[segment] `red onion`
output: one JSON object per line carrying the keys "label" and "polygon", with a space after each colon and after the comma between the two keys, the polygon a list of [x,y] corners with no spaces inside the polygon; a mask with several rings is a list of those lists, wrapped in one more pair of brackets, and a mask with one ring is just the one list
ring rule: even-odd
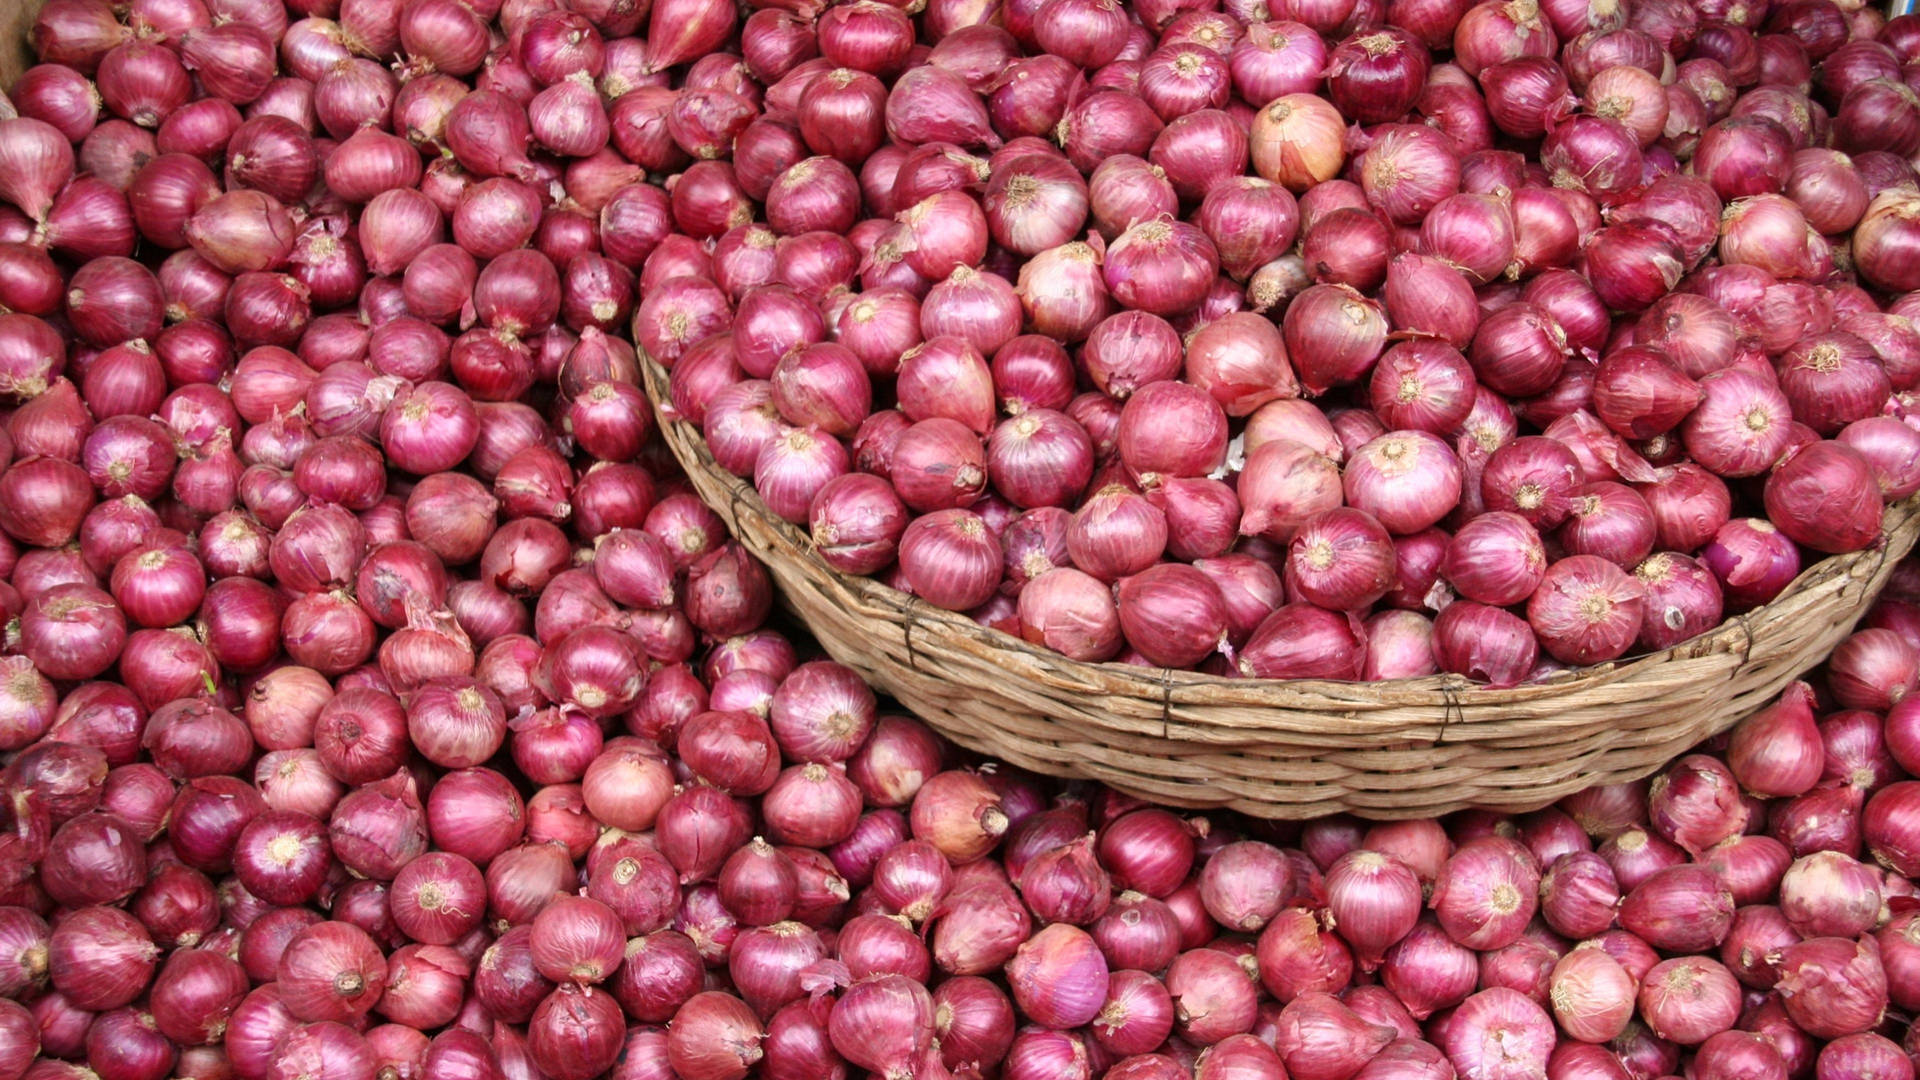
{"label": "red onion", "polygon": [[1147,970],[1158,970],[1172,960],[1180,945],[1178,924],[1171,910],[1163,902],[1128,891],[1116,897],[1113,906],[1093,927],[1092,932],[1111,966],[1116,968],[1123,963],[1135,963]]}
{"label": "red onion", "polygon": [[1119,154],[1145,156],[1164,125],[1149,104],[1136,95],[1137,80],[1118,86],[1099,87],[1069,107],[1056,132],[1062,134],[1069,161],[1082,171],[1090,173],[1103,159]]}
{"label": "red onion", "polygon": [[373,941],[360,928],[341,922],[323,922],[295,934],[280,962],[277,981],[285,1007],[300,1019],[353,1019],[366,1015],[384,991],[387,965]]}
{"label": "red onion", "polygon": [[1550,61],[1540,57],[1524,57],[1492,64],[1478,73],[1479,82],[1487,97],[1487,105],[1492,121],[1504,132],[1519,138],[1537,137],[1546,133],[1550,124],[1557,125],[1577,102],[1569,92],[1566,73]]}
{"label": "red onion", "polygon": [[1087,933],[1067,924],[1054,924],[1040,931],[1019,948],[1006,970],[1014,1001],[1026,1015],[1047,1026],[1061,1030],[1081,1026],[1099,1015],[1107,995],[1108,977],[1106,962]]}
{"label": "red onion", "polygon": [[1408,341],[1390,347],[1375,366],[1370,383],[1370,398],[1373,409],[1390,428],[1421,431],[1443,436],[1454,431],[1466,418],[1472,406],[1475,386],[1472,371],[1459,352],[1435,341]]}
{"label": "red onion", "polygon": [[190,1046],[211,1044],[223,1034],[229,1016],[247,992],[247,977],[237,962],[211,950],[176,950],[156,977],[147,1003],[159,1032],[175,1043]]}
{"label": "red onion", "polygon": [[[1792,456],[1770,476],[1765,489],[1768,515],[1789,538],[1820,551],[1839,552],[1858,550],[1878,538],[1882,504],[1871,467],[1860,453],[1838,442],[1819,442]],[[1822,494],[1817,514],[1805,501],[1816,484]]]}
{"label": "red onion", "polygon": [[1349,852],[1329,868],[1326,881],[1329,908],[1344,938],[1355,946],[1361,966],[1369,970],[1378,965],[1388,949],[1407,935],[1419,920],[1421,886],[1410,867],[1390,856],[1368,851]]}
{"label": "red onion", "polygon": [[1552,1048],[1553,1027],[1544,1009],[1523,994],[1509,988],[1495,987],[1468,998],[1452,1015],[1438,1040],[1457,1070],[1468,1075],[1524,1075],[1541,1071]]}
{"label": "red onion", "polygon": [[1702,403],[1685,421],[1680,429],[1690,454],[1705,467],[1722,476],[1752,476],[1772,465],[1786,445],[1789,404],[1782,392],[1746,371],[1726,370],[1701,379]]}
{"label": "red onion", "polygon": [[1887,983],[1877,947],[1869,940],[1857,942],[1834,938],[1815,938],[1783,948],[1779,964],[1781,974],[1776,989],[1790,1018],[1813,1037],[1831,1039],[1861,1031],[1877,1022],[1887,1003]]}
{"label": "red onion", "polygon": [[1115,299],[1129,307],[1154,315],[1167,316],[1182,314],[1195,308],[1219,267],[1218,253],[1201,230],[1181,222],[1153,221],[1134,225],[1121,234],[1107,250],[1103,266],[1106,284]]}
{"label": "red onion", "polygon": [[1007,818],[996,795],[976,774],[963,771],[947,771],[929,777],[914,797],[910,820],[915,837],[932,843],[957,864],[971,862],[991,851],[1007,828]]}
{"label": "red onion", "polygon": [[1864,837],[1869,849],[1880,862],[1903,874],[1909,874],[1920,862],[1920,857],[1911,838],[1897,824],[1901,815],[1920,799],[1920,788],[1913,782],[1900,782],[1881,789],[1867,803],[1863,817]]}
{"label": "red onion", "polygon": [[1260,982],[1278,999],[1286,1001],[1315,992],[1330,994],[1348,986],[1354,977],[1354,956],[1342,940],[1321,926],[1321,921],[1299,907],[1287,907],[1260,931],[1260,942],[1254,950],[1254,960],[1260,969]]}
{"label": "red onion", "polygon": [[1509,841],[1490,838],[1463,845],[1449,860],[1433,891],[1432,905],[1448,935],[1465,946],[1483,950],[1496,949],[1515,941],[1536,907],[1539,878],[1529,859]]}
{"label": "red onion", "polygon": [[956,890],[946,900],[947,914],[935,923],[932,946],[935,961],[943,971],[961,975],[980,974],[997,970],[1013,956],[1016,949],[1031,933],[1031,924],[1025,908],[1011,888],[997,883],[987,883]]}
{"label": "red onion", "polygon": [[1334,610],[1365,610],[1384,595],[1394,583],[1393,546],[1383,527],[1367,512],[1344,507],[1327,510],[1305,521],[1291,539],[1286,570],[1289,587],[1307,601]]}
{"label": "red onion", "polygon": [[1460,178],[1459,163],[1442,135],[1427,127],[1411,125],[1390,125],[1373,142],[1358,161],[1360,180],[1369,204],[1396,224],[1415,224],[1458,188]]}
{"label": "red onion", "polygon": [[[0,160],[8,164],[7,180],[0,184],[0,196],[36,219],[44,219],[58,190],[73,173],[73,152],[70,142],[52,125],[41,119],[23,117],[0,121]],[[110,97],[104,90],[102,96],[116,112],[145,105],[130,93],[135,88],[126,84],[137,77],[132,69],[130,43],[111,50],[114,63],[107,80],[117,91]],[[177,60],[170,65],[155,58],[153,70],[169,84],[155,99],[157,108],[166,109],[176,93],[170,71],[179,71]]]}
{"label": "red onion", "polygon": [[1885,1072],[1891,1076],[1902,1076],[1914,1067],[1898,1046],[1883,1036],[1871,1033],[1861,1033],[1842,1037],[1822,1048],[1816,1066],[1816,1076],[1821,1080],[1850,1075],[1868,1075],[1875,1072]]}
{"label": "red onion", "polygon": [[1880,891],[1874,871],[1838,852],[1822,851],[1795,861],[1781,878],[1780,910],[1793,929],[1805,938],[1827,936],[1854,937],[1872,928],[1880,919]]}
{"label": "red onion", "polygon": [[138,919],[116,908],[86,906],[62,921],[44,947],[44,962],[59,973],[53,984],[77,1008],[100,1012],[128,1005],[146,989],[157,968],[160,951]]}
{"label": "red onion", "polygon": [[1242,676],[1260,678],[1319,678],[1354,679],[1364,665],[1366,640],[1363,627],[1350,612],[1338,615],[1302,602],[1280,607],[1260,623],[1245,646],[1236,665]]}
{"label": "red onion", "polygon": [[1703,560],[1720,580],[1729,601],[1741,608],[1756,606],[1772,599],[1799,573],[1800,559],[1794,545],[1769,522],[1759,519],[1735,519],[1722,526],[1702,552]]}
{"label": "red onion", "polygon": [[[1096,165],[1089,174],[1088,185],[1092,221],[1100,237],[1110,242],[1135,223],[1154,220],[1163,214],[1172,214],[1178,207],[1178,194],[1162,168],[1135,154],[1123,153],[1110,156]],[[1101,253],[1089,249],[1082,257],[1091,258]]]}
{"label": "red onion", "polygon": [[1327,993],[1311,992],[1300,995],[1282,1009],[1275,1026],[1275,1048],[1285,1065],[1287,1074],[1306,1080],[1333,1080],[1354,1075],[1394,1038],[1394,1029],[1368,1022]]}
{"label": "red onion", "polygon": [[[1249,139],[1255,171],[1265,179],[1278,183],[1297,194],[1336,175],[1345,161],[1344,118],[1330,102],[1304,91],[1312,87],[1304,86],[1298,91],[1285,93],[1260,108],[1253,121]],[[1268,43],[1283,49],[1290,47],[1291,33],[1282,39],[1277,30]],[[1310,77],[1317,81],[1320,74],[1318,63]],[[1279,88],[1264,80],[1262,87]]]}
{"label": "red onion", "polygon": [[1353,456],[1345,471],[1344,486],[1348,503],[1371,513],[1389,532],[1400,535],[1418,532],[1436,523],[1459,495],[1462,473],[1460,464],[1446,444],[1424,431],[1400,431],[1387,434],[1362,446]]}
{"label": "red onion", "polygon": [[1250,1030],[1256,1017],[1257,998],[1252,957],[1237,958],[1215,949],[1197,949],[1182,954],[1167,968],[1166,990],[1173,999],[1175,1018],[1182,1036],[1197,1044],[1210,1046]]}
{"label": "red onion", "polygon": [[578,987],[564,986],[548,996],[528,1023],[528,1048],[536,1067],[557,1080],[583,1080],[601,1074],[614,1064],[622,1048],[622,1011],[609,994],[598,994]]}
{"label": "red onion", "polygon": [[1243,536],[1266,536],[1271,540],[1289,540],[1301,523],[1322,509],[1330,509],[1339,503],[1338,466],[1332,459],[1292,440],[1276,440],[1253,451],[1240,475],[1240,501],[1247,511],[1239,525]]}
{"label": "red onion", "polygon": [[1739,998],[1737,985],[1719,964],[1703,958],[1688,957],[1663,962],[1650,970],[1642,983],[1640,1001],[1642,1013],[1653,1032],[1662,1038],[1685,1044],[1697,1044],[1730,1027],[1738,1013]]}
{"label": "red onion", "polygon": [[1632,1018],[1636,988],[1633,977],[1610,956],[1598,948],[1578,948],[1559,960],[1552,973],[1551,1003],[1556,1019],[1569,1034],[1588,1042],[1603,1042],[1618,1036]]}
{"label": "red onion", "polygon": [[1144,484],[1151,486],[1157,479],[1202,476],[1219,468],[1225,459],[1227,435],[1225,413],[1205,390],[1169,380],[1148,385],[1130,398],[1121,413],[1117,449],[1128,470]]}
{"label": "red onion", "polygon": [[983,201],[988,227],[995,241],[1015,252],[1030,256],[1074,240],[1088,210],[1087,183],[1066,162],[1051,156],[1035,154],[1016,158],[991,174]]}
{"label": "red onion", "polygon": [[1201,897],[1211,915],[1223,925],[1249,931],[1257,929],[1273,916],[1284,896],[1289,872],[1280,853],[1271,846],[1257,842],[1241,842],[1225,846],[1209,860],[1200,878]]}
{"label": "red onion", "polygon": [[1448,581],[1466,599],[1497,606],[1513,605],[1533,593],[1546,573],[1546,553],[1537,532],[1518,514],[1495,510],[1469,521],[1456,533],[1447,548],[1442,570]]}
{"label": "red onion", "polygon": [[1795,413],[1795,418],[1829,436],[1847,424],[1878,413],[1891,389],[1886,373],[1871,349],[1860,339],[1844,332],[1809,336],[1791,346],[1780,358],[1777,369],[1782,389]]}
{"label": "red onion", "polygon": [[1901,290],[1911,283],[1912,275],[1900,269],[1903,250],[1913,243],[1911,223],[1913,206],[1911,194],[1895,190],[1880,193],[1869,204],[1854,233],[1853,242],[1856,265],[1861,275],[1871,283],[1882,288]]}
{"label": "red onion", "polygon": [[918,422],[941,417],[959,422],[982,436],[993,427],[993,392],[991,372],[981,354],[966,340],[953,336],[933,337],[902,355],[896,387],[904,414]]}
{"label": "red onion", "polygon": [[624,943],[619,917],[607,906],[591,898],[560,896],[548,903],[533,920],[530,946],[533,963],[543,976],[555,982],[597,983],[609,976],[620,961]]}
{"label": "red onion", "polygon": [[1294,238],[1298,215],[1297,204],[1284,187],[1256,177],[1231,177],[1213,184],[1202,199],[1196,221],[1218,250],[1223,271],[1237,279],[1247,279],[1260,267],[1286,252]]}
{"label": "red onion", "polygon": [[[510,849],[493,860],[488,867],[489,885],[488,908],[499,923],[512,926],[529,924],[539,911],[566,882],[572,880],[568,849],[556,843],[532,843]],[[535,804],[543,801],[538,793],[530,802],[529,811],[531,817]],[[524,963],[531,969],[530,953]]]}
{"label": "red onion", "polygon": [[1228,58],[1236,91],[1250,103],[1268,103],[1286,95],[1313,91],[1316,87],[1326,66],[1327,48],[1322,38],[1310,28],[1296,21],[1250,21],[1242,39],[1234,44]]}
{"label": "red onion", "polygon": [[1218,587],[1201,571],[1175,565],[1154,566],[1121,580],[1115,592],[1119,626],[1129,645],[1153,662],[1174,667],[1190,666],[1224,644],[1226,615]]}
{"label": "red onion", "polygon": [[1083,359],[1096,386],[1114,398],[1125,399],[1147,384],[1171,377],[1180,370],[1180,348],[1178,334],[1162,318],[1143,312],[1124,312],[1107,318],[1094,327],[1083,349]]}

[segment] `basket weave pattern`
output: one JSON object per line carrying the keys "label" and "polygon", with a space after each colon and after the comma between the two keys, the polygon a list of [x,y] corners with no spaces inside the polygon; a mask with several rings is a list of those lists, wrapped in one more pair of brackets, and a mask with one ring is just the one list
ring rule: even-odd
{"label": "basket weave pattern", "polygon": [[1082,663],[985,627],[867,578],[839,574],[815,557],[806,532],[772,515],[749,483],[717,466],[697,426],[665,415],[667,372],[647,359],[643,372],[668,444],[700,495],[771,572],[785,605],[811,630],[831,657],[854,668],[957,743],[1037,773],[1092,779],[1151,801],[1195,808],[1225,808],[1267,818],[1304,819],[1341,811],[1375,819],[1428,817],[1474,806],[1510,812],[1534,809],[1591,785],[1637,779],[1762,706],[1843,640],[1920,535],[1920,495],[1887,510],[1882,548],[1824,559],[1805,570],[1780,599],[1671,650],[1567,674],[1548,683],[1494,691],[1454,676],[1372,683],[1243,680],[1110,663]]}

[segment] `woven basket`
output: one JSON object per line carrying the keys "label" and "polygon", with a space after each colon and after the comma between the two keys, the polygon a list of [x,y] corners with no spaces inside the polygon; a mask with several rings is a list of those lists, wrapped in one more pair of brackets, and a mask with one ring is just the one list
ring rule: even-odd
{"label": "woven basket", "polygon": [[772,515],[750,484],[718,467],[696,425],[667,418],[667,372],[649,360],[644,373],[667,442],[702,497],[772,573],[784,602],[835,659],[854,668],[957,743],[1037,773],[1091,779],[1154,802],[1294,820],[1344,811],[1368,818],[1424,818],[1470,807],[1525,812],[1592,785],[1637,779],[1760,707],[1844,639],[1920,534],[1920,495],[1888,510],[1884,547],[1820,561],[1802,573],[1782,598],[1669,651],[1586,669],[1540,684],[1495,691],[1454,676],[1372,683],[1237,680],[1180,671],[1073,661],[868,579],[835,572],[814,555],[806,532]]}

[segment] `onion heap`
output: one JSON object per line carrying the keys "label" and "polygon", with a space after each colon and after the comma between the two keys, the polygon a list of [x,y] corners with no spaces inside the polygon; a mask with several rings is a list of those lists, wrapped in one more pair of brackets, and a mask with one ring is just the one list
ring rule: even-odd
{"label": "onion heap", "polygon": [[[455,1068],[510,1080],[796,1080],[867,1073],[921,1077],[1336,1077],[1489,1080],[1511,1077],[1908,1077],[1920,1051],[1920,667],[1920,561],[1911,562],[1822,673],[1646,781],[1598,787],[1518,817],[1471,811],[1432,821],[1279,823],[1177,813],[1095,785],[1049,781],[964,755],[911,717],[890,713],[854,672],[771,627],[765,570],[724,543],[730,568],[667,573],[704,643],[680,662],[650,656],[618,709],[552,697],[579,641],[631,650],[636,615],[572,569],[541,594],[599,614],[553,643],[511,632],[489,641],[474,672],[393,688],[405,667],[388,656],[333,679],[289,660],[148,710],[134,688],[102,680],[59,688],[22,656],[5,658],[1,784],[15,820],[0,846],[0,1073],[9,1080],[433,1078]],[[609,532],[606,548],[656,531]]]}
{"label": "onion heap", "polygon": [[1047,781],[961,752],[775,622],[770,576],[690,490],[638,385],[642,352],[672,368],[670,407],[844,572],[875,575],[1075,657],[1341,679],[1458,671],[1496,684],[1672,644],[1780,593],[1808,557],[1875,543],[1882,505],[1912,492],[1914,59],[1920,23],[1812,0],[1776,4],[1200,0],[772,4],[741,15],[725,0],[130,0],[47,0],[0,137],[0,1080],[835,1080],[860,1073],[896,1080],[1426,1080],[1911,1077],[1920,1052],[1920,564],[1909,563],[1818,675],[1644,782],[1598,787],[1531,814],[1289,824],[1171,811],[1093,784]]}
{"label": "onion heap", "polygon": [[687,98],[660,97],[656,169],[671,172],[670,235],[711,248],[643,283],[634,340],[672,371],[671,414],[700,427],[718,465],[752,482],[773,514],[809,531],[820,559],[1068,656],[1259,678],[1387,679],[1448,672],[1500,687],[1675,645],[1777,596],[1808,563],[1880,543],[1883,506],[1920,491],[1920,337],[1912,328],[1920,127],[1915,24],[1813,1],[1768,7],[1507,2],[1116,5],[1105,0],[1042,0],[1005,10],[954,0],[918,19],[873,7],[757,11],[739,31],[751,87],[702,114],[733,137],[692,139],[673,125]]}

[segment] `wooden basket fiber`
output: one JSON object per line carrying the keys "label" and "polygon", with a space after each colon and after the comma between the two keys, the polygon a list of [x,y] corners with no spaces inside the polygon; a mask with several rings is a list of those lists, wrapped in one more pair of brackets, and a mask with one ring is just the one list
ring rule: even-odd
{"label": "wooden basket fiber", "polygon": [[1822,661],[1862,615],[1920,534],[1920,495],[1887,510],[1883,547],[1822,560],[1804,571],[1781,597],[1671,650],[1574,672],[1545,683],[1495,691],[1454,676],[1370,683],[1230,679],[1191,672],[1073,661],[871,580],[839,573],[816,558],[806,532],[774,516],[750,485],[717,466],[697,426],[667,416],[667,372],[645,359],[643,372],[667,442],[701,496],[726,522],[736,538],[767,565],[785,603],[835,659],[852,667],[944,734],[966,747],[1038,773],[1090,779],[1155,802],[1295,820],[1344,811],[1366,818],[1424,818],[1474,806],[1511,812],[1535,809],[1588,786],[1638,779],[1769,702],[1789,682]]}
{"label": "wooden basket fiber", "polygon": [[10,89],[20,74],[36,62],[27,36],[42,4],[42,0],[0,0],[0,85]]}

